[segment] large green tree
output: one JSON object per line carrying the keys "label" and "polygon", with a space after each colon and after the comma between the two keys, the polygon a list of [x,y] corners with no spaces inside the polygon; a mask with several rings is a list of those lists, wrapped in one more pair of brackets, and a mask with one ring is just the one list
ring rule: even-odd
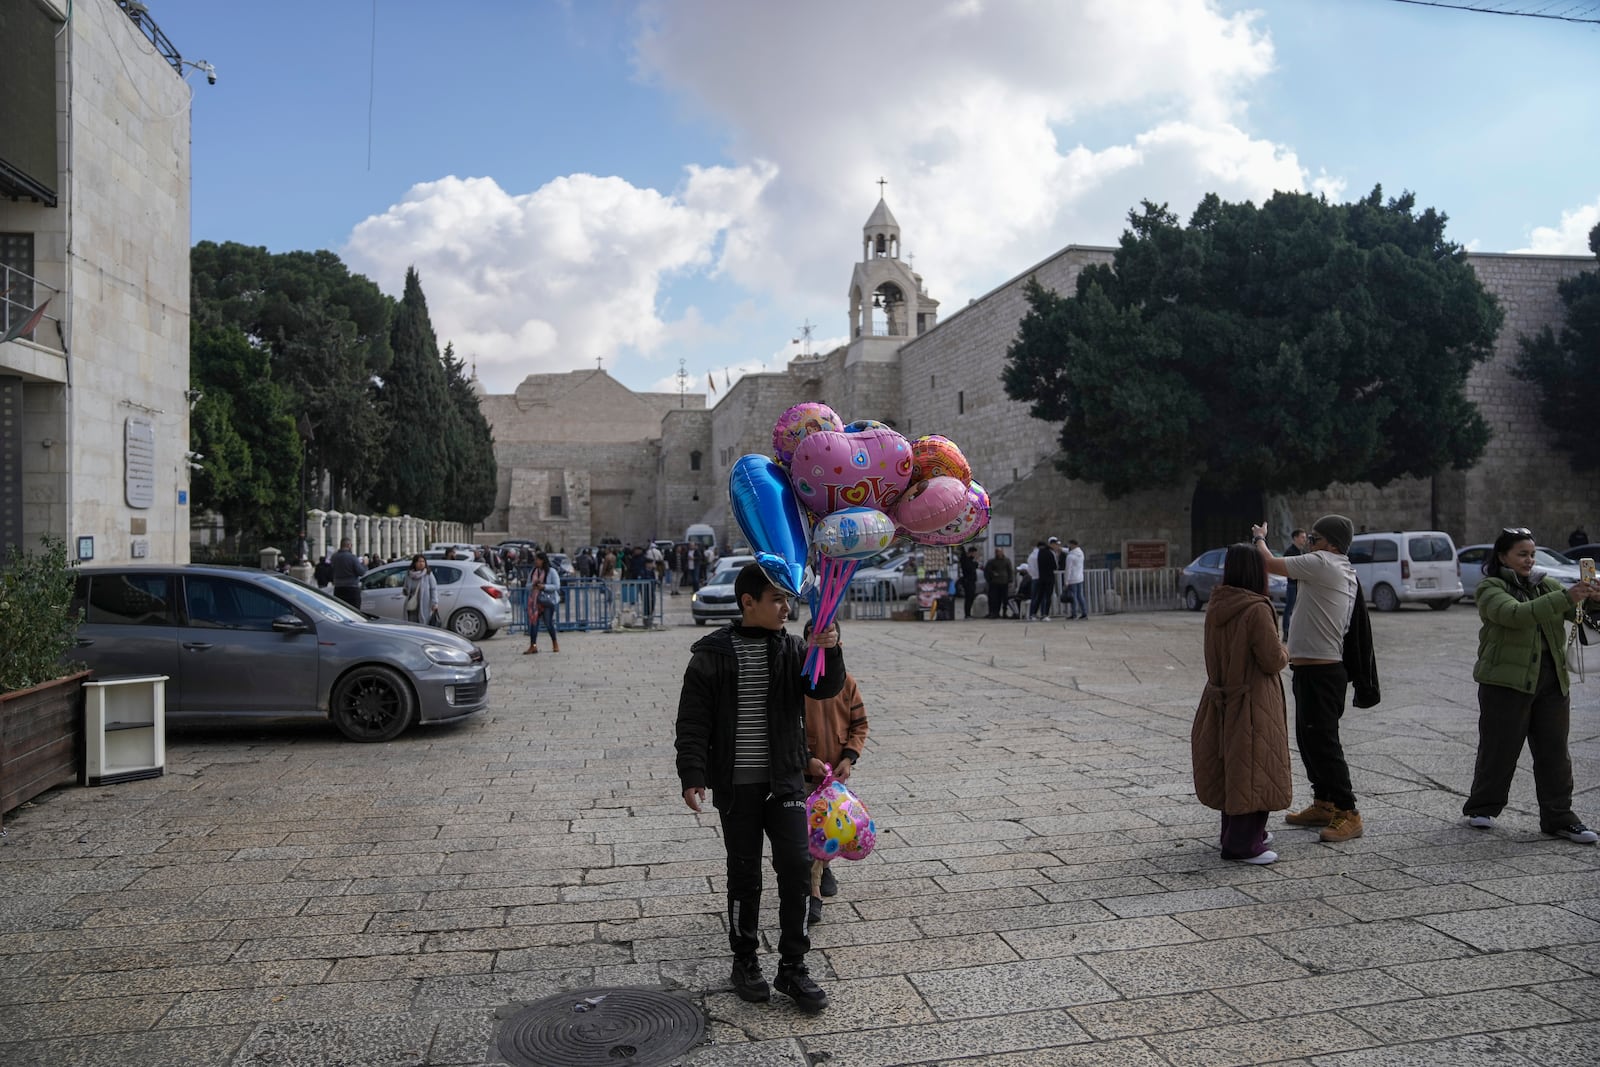
{"label": "large green tree", "polygon": [[288,538],[298,532],[302,454],[290,394],[274,379],[270,354],[233,325],[199,328],[191,342],[191,386],[201,394],[191,413],[191,449],[204,457],[190,482],[195,506],[214,510],[226,516],[230,530],[251,540]]}
{"label": "large green tree", "polygon": [[292,395],[294,418],[315,432],[308,450],[313,471],[326,473],[329,495],[314,494],[310,502],[343,508],[364,506],[379,468],[385,431],[377,406],[377,381],[390,364],[389,334],[393,302],[367,278],[350,272],[337,255],[329,251],[272,253],[265,248],[204,241],[191,250],[194,333],[216,327],[233,326],[271,355],[273,376]]}
{"label": "large green tree", "polygon": [[447,344],[442,357],[450,403],[450,493],[444,505],[443,519],[473,525],[480,523],[494,508],[497,489],[497,470],[491,429],[480,407],[475,389],[463,361],[455,356],[452,344]]}
{"label": "large green tree", "polygon": [[388,429],[382,449],[383,461],[374,483],[373,500],[378,507],[419,516],[442,516],[455,491],[450,483],[453,415],[445,373],[417,270],[408,267],[403,292],[395,312],[391,330],[392,362],[380,385],[379,405]]}
{"label": "large green tree", "polygon": [[1464,250],[1444,238],[1446,217],[1430,208],[1419,213],[1410,194],[1386,201],[1377,187],[1363,200],[1341,205],[1305,194],[1277,193],[1259,207],[1206,196],[1185,226],[1165,207],[1147,203],[1132,213],[1112,262],[1081,271],[1072,300],[1029,282],[1029,305],[1001,376],[1009,397],[1030,403],[1033,416],[1061,424],[1059,469],[1069,477],[1097,483],[1112,498],[1142,489],[1179,486],[1192,477],[1220,490],[1311,491],[1338,481],[1375,483],[1469,466],[1481,455],[1489,436],[1487,425],[1462,389],[1469,370],[1488,356],[1503,314],[1465,261]]}
{"label": "large green tree", "polygon": [[[1566,453],[1575,468],[1592,462],[1593,448],[1590,436],[1592,397],[1596,384],[1600,382],[1600,269],[1584,271],[1559,283],[1558,291],[1567,311],[1560,333],[1547,326],[1532,338],[1521,338],[1519,356],[1513,374],[1536,385],[1539,394],[1541,417],[1554,434],[1556,445]],[[1589,249],[1600,261],[1600,223],[1589,232]]]}

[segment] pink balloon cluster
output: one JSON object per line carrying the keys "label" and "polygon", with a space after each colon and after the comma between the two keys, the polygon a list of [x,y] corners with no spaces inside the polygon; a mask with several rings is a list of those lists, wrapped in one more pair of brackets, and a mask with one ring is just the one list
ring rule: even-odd
{"label": "pink balloon cluster", "polygon": [[814,518],[814,542],[822,554],[837,559],[860,559],[877,553],[900,535],[926,545],[957,545],[976,537],[990,521],[990,504],[987,492],[973,479],[970,464],[954,441],[936,434],[910,441],[883,422],[864,420],[847,424],[827,404],[808,402],[789,407],[773,427],[773,449],[778,463],[785,467],[797,498]]}

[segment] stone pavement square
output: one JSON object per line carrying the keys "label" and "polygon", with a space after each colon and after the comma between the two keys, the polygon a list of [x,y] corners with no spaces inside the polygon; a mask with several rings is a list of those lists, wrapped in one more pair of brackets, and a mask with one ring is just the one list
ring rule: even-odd
{"label": "stone pavement square", "polygon": [[[94,1067],[490,1066],[497,1022],[518,1005],[567,991],[609,985],[668,987],[705,1012],[707,1041],[675,1061],[685,1067],[1053,1067],[1572,1065],[1600,1063],[1600,850],[1540,835],[1527,755],[1500,825],[1487,833],[1462,826],[1459,811],[1477,747],[1472,608],[1373,616],[1385,702],[1345,714],[1344,734],[1367,835],[1337,847],[1273,819],[1277,865],[1229,865],[1216,854],[1217,816],[1193,800],[1188,735],[1202,680],[1202,615],[1178,612],[1097,617],[1089,622],[845,623],[845,655],[868,703],[872,734],[855,782],[881,827],[877,851],[838,870],[840,890],[813,931],[812,969],[834,1001],[827,1013],[807,1017],[785,1000],[749,1005],[730,994],[718,820],[685,810],[673,769],[672,724],[688,647],[704,633],[672,598],[666,630],[562,637],[562,653],[525,657],[515,636],[485,643],[496,672],[492,710],[460,726],[413,731],[390,745],[351,745],[323,727],[173,732],[164,778],[103,788],[57,790],[10,814],[0,846],[0,1064]],[[1573,686],[1572,744],[1579,816],[1600,822],[1600,677]]]}

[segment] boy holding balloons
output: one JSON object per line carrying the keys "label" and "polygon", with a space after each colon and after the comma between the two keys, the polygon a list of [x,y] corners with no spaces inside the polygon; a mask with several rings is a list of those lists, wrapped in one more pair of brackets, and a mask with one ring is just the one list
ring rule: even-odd
{"label": "boy holding balloons", "polygon": [[676,764],[686,806],[702,812],[708,786],[721,821],[727,857],[729,939],[734,958],[730,982],[739,998],[752,1002],[768,1001],[770,993],[758,962],[763,836],[771,842],[779,899],[779,965],[773,985],[804,1010],[818,1013],[828,1005],[827,994],[810,978],[806,965],[810,879],[805,775],[810,761],[805,725],[805,698],[827,700],[840,694],[846,675],[836,627],[829,627],[814,641],[823,651],[825,671],[814,684],[802,671],[807,644],[784,629],[790,606],[789,594],[775,586],[759,563],[746,564],[734,582],[742,618],[696,642],[685,674],[676,724]]}

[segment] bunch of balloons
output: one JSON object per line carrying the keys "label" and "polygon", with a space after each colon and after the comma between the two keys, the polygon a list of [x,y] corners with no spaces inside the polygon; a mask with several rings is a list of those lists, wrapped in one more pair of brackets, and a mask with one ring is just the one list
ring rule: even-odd
{"label": "bunch of balloons", "polygon": [[[887,425],[870,419],[846,424],[830,407],[817,401],[792,405],[778,420],[773,429],[773,458],[751,454],[736,461],[729,475],[733,514],[770,580],[793,596],[810,594],[819,574],[821,583],[811,598],[814,631],[820,633],[832,623],[859,561],[880,552],[901,538],[933,546],[959,545],[973,538],[989,524],[990,500],[956,443],[940,435],[928,435],[910,441]],[[823,673],[820,650],[811,648],[806,666],[814,681]]]}

